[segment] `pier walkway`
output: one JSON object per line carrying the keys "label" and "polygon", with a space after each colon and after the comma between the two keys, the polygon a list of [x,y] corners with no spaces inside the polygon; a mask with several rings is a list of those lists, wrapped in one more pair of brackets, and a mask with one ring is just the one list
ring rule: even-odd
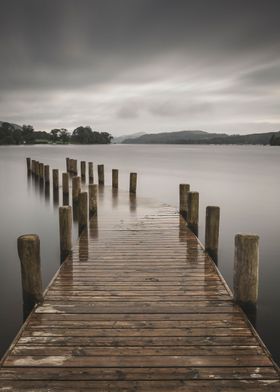
{"label": "pier walkway", "polygon": [[91,219],[88,232],[84,232],[74,247],[72,255],[63,264],[45,293],[44,302],[33,311],[4,358],[0,372],[0,391],[92,391],[130,392],[142,391],[175,392],[270,391],[280,391],[279,373],[264,345],[238,306],[234,304],[231,294],[209,256],[205,253],[198,239],[187,227],[174,208],[164,205],[154,205],[151,201],[142,204],[130,195],[118,192],[108,199],[99,194],[98,218]]}

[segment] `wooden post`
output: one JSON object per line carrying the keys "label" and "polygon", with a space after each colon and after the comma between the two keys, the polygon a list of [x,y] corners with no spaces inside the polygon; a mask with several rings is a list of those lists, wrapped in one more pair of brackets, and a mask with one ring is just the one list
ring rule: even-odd
{"label": "wooden post", "polygon": [[217,264],[218,258],[218,254],[219,232],[220,212],[220,208],[215,206],[209,206],[206,208],[206,212],[205,235],[205,248],[206,252],[210,255],[216,264]]}
{"label": "wooden post", "polygon": [[80,177],[76,176],[72,178],[72,198],[73,204],[76,203],[78,203],[79,195],[81,191],[81,181]]}
{"label": "wooden post", "polygon": [[31,164],[32,170],[32,175],[35,175],[36,173],[36,161],[34,160],[33,159]]}
{"label": "wooden post", "polygon": [[83,181],[85,180],[86,176],[86,163],[85,161],[81,161],[81,177]]}
{"label": "wooden post", "polygon": [[247,235],[237,234],[235,237],[235,248],[234,271],[234,298],[238,303],[246,308],[254,307],[256,305],[258,297],[259,264],[259,236],[255,235]]}
{"label": "wooden post", "polygon": [[80,235],[82,231],[87,228],[88,224],[88,197],[87,192],[81,192],[80,194],[79,192],[78,207],[78,221],[79,229],[79,233]]}
{"label": "wooden post", "polygon": [[39,166],[39,161],[36,161],[35,168],[35,173],[37,178],[39,178],[40,171]]}
{"label": "wooden post", "polygon": [[118,169],[112,169],[112,187],[116,189],[118,189]]}
{"label": "wooden post", "polygon": [[77,176],[78,174],[77,164],[77,160],[73,159],[73,174]]}
{"label": "wooden post", "polygon": [[63,194],[67,194],[68,196],[69,192],[69,174],[67,173],[62,173],[62,180]]}
{"label": "wooden post", "polygon": [[190,190],[190,185],[188,184],[180,184],[179,187],[179,194],[180,198],[179,202],[180,202],[179,210],[184,219],[187,219],[187,194]]}
{"label": "wooden post", "polygon": [[19,237],[17,241],[18,250],[18,254],[20,259],[21,265],[21,273],[23,296],[23,301],[25,306],[31,310],[34,305],[38,303],[42,302],[43,298],[42,289],[42,282],[40,262],[40,240],[38,236],[33,234],[27,234]]}
{"label": "wooden post", "polygon": [[94,180],[93,168],[93,164],[94,163],[90,162],[88,164],[88,172],[89,180],[89,184],[93,184]]}
{"label": "wooden post", "polygon": [[98,165],[98,181],[99,185],[104,185],[104,165],[100,165],[102,164]]}
{"label": "wooden post", "polygon": [[32,158],[28,157],[26,159],[27,168],[27,172],[30,173],[31,171],[31,159]]}
{"label": "wooden post", "polygon": [[69,163],[70,163],[70,159],[68,156],[66,159],[66,170],[69,174],[70,170]]}
{"label": "wooden post", "polygon": [[52,170],[53,176],[53,189],[58,190],[59,186],[59,173],[58,169],[54,169]]}
{"label": "wooden post", "polygon": [[89,184],[89,217],[91,217],[97,214],[97,185],[91,184]]}
{"label": "wooden post", "polygon": [[59,216],[60,238],[60,254],[61,262],[63,262],[70,253],[71,255],[72,243],[72,208],[69,206],[64,206],[59,208]]}
{"label": "wooden post", "polygon": [[130,193],[134,193],[134,194],[136,193],[137,183],[137,173],[130,173],[130,185],[129,189]]}
{"label": "wooden post", "polygon": [[198,231],[199,211],[199,193],[197,192],[188,192],[187,195],[187,202],[188,200],[187,207],[187,213],[188,211],[187,222],[189,227],[193,232],[196,235],[198,235]]}
{"label": "wooden post", "polygon": [[45,184],[49,184],[50,180],[50,172],[49,165],[45,165],[44,168],[44,174]]}
{"label": "wooden post", "polygon": [[39,173],[40,181],[42,181],[43,183],[44,179],[44,165],[45,164],[41,163],[39,165]]}

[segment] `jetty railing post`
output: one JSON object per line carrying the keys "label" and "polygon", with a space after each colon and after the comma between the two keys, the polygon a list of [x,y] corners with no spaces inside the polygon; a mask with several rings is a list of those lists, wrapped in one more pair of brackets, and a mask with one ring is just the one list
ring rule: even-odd
{"label": "jetty railing post", "polygon": [[76,176],[72,178],[72,198],[73,204],[74,204],[78,203],[79,195],[81,191],[81,180],[79,176]]}
{"label": "jetty railing post", "polygon": [[218,260],[218,252],[219,234],[220,212],[220,208],[216,206],[208,206],[206,209],[205,235],[205,249],[208,254],[209,254],[216,264],[217,264]]}
{"label": "jetty railing post", "polygon": [[54,169],[52,170],[53,176],[53,189],[57,191],[59,187],[59,171],[58,169]]}
{"label": "jetty railing post", "polygon": [[31,158],[29,157],[26,158],[27,170],[28,174],[30,174],[31,170]]}
{"label": "jetty railing post", "polygon": [[93,169],[93,164],[92,162],[88,162],[88,174],[89,184],[93,184],[94,180]]}
{"label": "jetty railing post", "polygon": [[235,247],[234,270],[234,297],[237,303],[238,303],[246,309],[249,309],[256,306],[258,295],[259,267],[259,236],[255,235],[251,235],[237,234],[235,237]]}
{"label": "jetty railing post", "polygon": [[79,233],[80,235],[82,231],[87,228],[88,224],[88,197],[87,192],[81,192],[80,194],[79,192],[78,207],[78,219]]}
{"label": "jetty railing post", "polygon": [[45,165],[44,168],[44,176],[45,184],[49,184],[50,180],[50,170],[49,165]]}
{"label": "jetty railing post", "polygon": [[187,214],[188,204],[187,195],[190,190],[190,185],[188,184],[180,184],[179,187],[179,209],[180,213],[184,219],[187,219]]}
{"label": "jetty railing post", "polygon": [[188,192],[187,195],[187,201],[188,201],[187,205],[187,209],[188,213],[187,220],[188,225],[195,235],[198,235],[198,231],[199,211],[199,193],[197,192]]}
{"label": "jetty railing post", "polygon": [[43,182],[44,182],[44,165],[45,164],[41,163],[39,165],[39,173],[40,181]]}
{"label": "jetty railing post", "polygon": [[36,303],[42,302],[43,298],[42,282],[40,260],[40,240],[38,236],[34,234],[27,234],[19,237],[17,241],[18,253],[21,265],[21,275],[24,307],[26,316]]}
{"label": "jetty railing post", "polygon": [[118,169],[112,169],[112,186],[114,189],[118,189]]}
{"label": "jetty railing post", "polygon": [[104,166],[103,164],[99,164],[98,167],[98,181],[99,185],[104,185]]}
{"label": "jetty railing post", "polygon": [[82,181],[85,181],[86,177],[86,163],[85,161],[81,161],[80,166],[81,164],[81,175]]}
{"label": "jetty railing post", "polygon": [[68,205],[69,203],[69,176],[68,172],[64,172],[66,173],[62,173],[62,179],[63,197],[63,203],[64,205]]}
{"label": "jetty railing post", "polygon": [[93,184],[89,184],[89,216],[90,218],[95,215],[97,214],[97,185]]}
{"label": "jetty railing post", "polygon": [[69,206],[64,206],[59,208],[59,217],[60,239],[60,257],[62,263],[70,253],[71,255],[72,245],[72,208]]}
{"label": "jetty railing post", "polygon": [[137,185],[137,173],[130,173],[130,181],[129,192],[134,194],[136,193]]}

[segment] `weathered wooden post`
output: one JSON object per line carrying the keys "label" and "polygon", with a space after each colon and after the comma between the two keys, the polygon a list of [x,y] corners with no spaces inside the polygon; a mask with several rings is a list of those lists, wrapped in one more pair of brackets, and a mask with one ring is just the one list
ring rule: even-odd
{"label": "weathered wooden post", "polygon": [[60,239],[60,254],[61,262],[63,262],[70,253],[71,255],[72,243],[72,208],[69,206],[64,206],[59,208],[59,217]]}
{"label": "weathered wooden post", "polygon": [[94,163],[90,162],[88,164],[88,170],[89,184],[93,184],[94,180],[93,168],[93,164]]}
{"label": "weathered wooden post", "polygon": [[91,184],[89,184],[89,217],[91,217],[97,214],[97,185]]}
{"label": "weathered wooden post", "polygon": [[68,156],[66,159],[66,170],[69,174],[70,170],[70,167],[69,162],[70,164],[70,159]]}
{"label": "weathered wooden post", "polygon": [[82,231],[87,228],[88,224],[88,197],[87,192],[81,192],[79,193],[78,206],[78,219],[79,233],[80,235]]}
{"label": "weathered wooden post", "polygon": [[36,177],[39,178],[40,172],[39,165],[39,161],[36,161],[35,168],[36,168],[36,172],[34,173],[36,173]]}
{"label": "weathered wooden post", "polygon": [[85,181],[86,177],[86,163],[85,161],[81,161],[81,177],[82,181]]}
{"label": "weathered wooden post", "polygon": [[33,159],[31,164],[32,170],[32,175],[34,175],[35,177],[36,171],[36,161],[34,160]]}
{"label": "weathered wooden post", "polygon": [[69,203],[69,174],[66,172],[62,174],[62,179],[63,197],[63,203],[64,205],[68,205]]}
{"label": "weathered wooden post", "polygon": [[81,191],[81,180],[79,176],[76,176],[72,178],[72,198],[73,204],[76,203],[78,203],[79,195]]}
{"label": "weathered wooden post", "polygon": [[40,240],[38,236],[34,234],[29,234],[20,236],[17,241],[18,253],[21,265],[21,275],[23,296],[24,308],[27,314],[31,310],[36,303],[40,303],[43,299],[42,282],[40,260]]}
{"label": "weathered wooden post", "polygon": [[41,163],[39,165],[39,175],[40,181],[44,182],[44,165],[45,164]]}
{"label": "weathered wooden post", "polygon": [[30,173],[31,171],[31,159],[32,158],[28,157],[26,159],[27,168],[27,172]]}
{"label": "weathered wooden post", "polygon": [[78,167],[77,160],[73,159],[73,174],[77,176],[78,174]]}
{"label": "weathered wooden post", "polygon": [[184,219],[187,219],[187,210],[188,206],[187,199],[187,194],[190,190],[190,185],[188,184],[180,184],[179,187],[179,205],[180,203],[179,209],[180,213]]}
{"label": "weathered wooden post", "polygon": [[238,303],[244,307],[249,309],[256,306],[258,295],[259,266],[259,236],[255,235],[249,235],[237,234],[235,237],[235,248],[234,271],[234,297],[237,303]]}
{"label": "weathered wooden post", "polygon": [[118,189],[118,169],[112,169],[112,187],[116,189]]}
{"label": "weathered wooden post", "polygon": [[54,190],[58,190],[59,186],[59,171],[58,169],[54,169],[52,170],[53,178],[53,188]]}
{"label": "weathered wooden post", "polygon": [[45,165],[44,168],[44,176],[45,184],[49,184],[50,180],[50,170],[49,165]]}
{"label": "weathered wooden post", "polygon": [[218,258],[218,252],[219,234],[220,212],[220,208],[215,206],[208,206],[206,209],[205,235],[205,248],[206,252],[210,255],[216,264],[217,264]]}
{"label": "weathered wooden post", "polygon": [[129,191],[130,193],[134,193],[134,194],[136,193],[137,183],[137,173],[130,173],[130,184]]}
{"label": "weathered wooden post", "polygon": [[98,181],[99,185],[104,185],[104,166],[105,165],[101,164],[99,165],[98,166]]}
{"label": "weathered wooden post", "polygon": [[188,192],[187,195],[187,222],[189,227],[193,232],[196,235],[198,235],[198,231],[199,211],[199,193],[197,192]]}

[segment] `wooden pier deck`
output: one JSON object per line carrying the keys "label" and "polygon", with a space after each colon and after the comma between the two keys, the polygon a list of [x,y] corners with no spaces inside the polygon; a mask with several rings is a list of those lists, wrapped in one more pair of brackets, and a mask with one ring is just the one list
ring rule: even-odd
{"label": "wooden pier deck", "polygon": [[0,372],[0,391],[108,391],[115,392],[156,391],[160,392],[203,391],[280,391],[279,372],[266,349],[238,306],[234,304],[231,295],[213,263],[195,236],[187,227],[174,208],[164,205],[157,206],[148,203],[145,207],[128,195],[119,193],[105,202],[100,193],[98,219],[91,219],[88,233],[84,232],[74,247],[72,256],[66,260],[50,285],[45,295],[44,302],[33,311],[4,358]]}

